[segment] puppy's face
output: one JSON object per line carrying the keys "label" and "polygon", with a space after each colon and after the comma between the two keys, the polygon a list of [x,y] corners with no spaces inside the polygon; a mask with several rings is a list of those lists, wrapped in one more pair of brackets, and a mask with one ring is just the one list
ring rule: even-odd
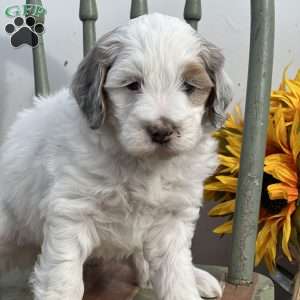
{"label": "puppy's face", "polygon": [[73,91],[76,98],[83,111],[87,116],[92,128],[98,128],[102,122],[109,121],[116,129],[118,139],[125,151],[134,156],[143,157],[155,155],[165,158],[189,151],[198,144],[201,138],[210,128],[219,126],[223,122],[225,108],[230,100],[231,94],[228,81],[223,72],[223,56],[217,48],[201,38],[189,25],[175,18],[156,14],[141,17],[131,21],[128,25],[117,29],[100,40],[97,46],[90,53],[80,66],[73,83]]}
{"label": "puppy's face", "polygon": [[133,155],[144,156],[155,154],[164,157],[175,155],[193,148],[203,133],[202,122],[206,101],[212,91],[213,84],[207,73],[203,64],[197,56],[192,54],[188,55],[185,52],[185,47],[178,47],[177,36],[173,37],[162,36],[157,32],[149,42],[148,48],[128,51],[126,56],[120,56],[109,71],[104,87],[107,92],[113,114],[116,120],[120,142],[127,152]]}

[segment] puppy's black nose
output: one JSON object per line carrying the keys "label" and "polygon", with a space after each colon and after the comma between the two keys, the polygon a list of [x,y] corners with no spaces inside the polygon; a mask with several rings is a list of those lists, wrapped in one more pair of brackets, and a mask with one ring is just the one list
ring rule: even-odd
{"label": "puppy's black nose", "polygon": [[166,126],[162,125],[161,126],[153,125],[147,127],[148,134],[149,134],[153,142],[160,144],[164,144],[169,142],[174,131],[170,126]]}

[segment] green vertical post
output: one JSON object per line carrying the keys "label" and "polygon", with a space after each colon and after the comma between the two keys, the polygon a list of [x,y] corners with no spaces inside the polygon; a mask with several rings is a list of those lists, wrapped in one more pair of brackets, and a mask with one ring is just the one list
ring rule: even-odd
{"label": "green vertical post", "polygon": [[189,23],[196,31],[198,27],[198,23],[201,19],[202,14],[201,5],[201,0],[186,0],[184,10],[184,18],[188,24]]}
{"label": "green vertical post", "polygon": [[131,1],[130,18],[132,19],[145,14],[148,14],[148,9],[147,0],[133,0]]}
{"label": "green vertical post", "polygon": [[[44,96],[48,95],[50,91],[49,84],[47,68],[43,38],[41,34],[38,35],[39,40],[39,44],[35,47],[32,49],[33,55],[34,80],[35,84],[35,96],[40,96],[38,95]],[[44,24],[45,18],[43,13],[42,15],[38,16],[34,16],[36,23],[39,23]],[[42,6],[41,0],[26,0],[26,4],[34,4]]]}
{"label": "green vertical post", "polygon": [[246,285],[252,282],[258,219],[260,203],[266,140],[268,122],[269,102],[272,75],[273,59],[274,37],[274,0],[251,0],[251,32],[247,92],[245,114],[245,122],[241,155],[241,161],[237,192],[236,209],[234,217],[232,254],[228,277],[229,283],[236,285]]}
{"label": "green vertical post", "polygon": [[96,37],[95,23],[98,18],[97,6],[95,0],[80,0],[80,4],[79,15],[80,19],[83,23],[83,50],[84,56],[86,55],[91,48],[95,45]]}

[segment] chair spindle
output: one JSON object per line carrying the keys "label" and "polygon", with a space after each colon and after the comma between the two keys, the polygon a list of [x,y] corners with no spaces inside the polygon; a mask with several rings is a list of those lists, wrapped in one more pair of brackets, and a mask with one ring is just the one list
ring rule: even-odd
{"label": "chair spindle", "polygon": [[148,14],[148,7],[147,0],[133,0],[131,1],[130,18],[132,19],[145,14]]}
{"label": "chair spindle", "polygon": [[[48,76],[44,45],[42,35],[38,35],[39,40],[39,44],[35,47],[32,49],[33,57],[34,78],[35,86],[35,95],[38,96],[45,96],[49,94],[50,92]],[[42,3],[41,0],[26,0],[26,4],[41,5],[42,7]],[[42,15],[38,17],[34,17],[36,21],[36,23],[39,23],[44,24],[45,19],[44,15]]]}
{"label": "chair spindle", "polygon": [[240,168],[237,193],[236,208],[234,219],[233,234],[232,254],[228,277],[229,283],[236,285],[247,285],[252,282],[256,237],[261,194],[268,121],[269,101],[271,85],[273,61],[274,39],[274,0],[251,0],[251,30],[249,64],[244,129]]}
{"label": "chair spindle", "polygon": [[186,0],[184,10],[184,18],[188,24],[189,23],[196,31],[198,27],[198,23],[201,19],[202,14],[201,7],[201,0]]}
{"label": "chair spindle", "polygon": [[85,57],[86,55],[91,48],[95,45],[96,37],[95,23],[98,18],[97,6],[95,0],[80,0],[80,4],[79,15],[80,19],[83,23],[83,52]]}

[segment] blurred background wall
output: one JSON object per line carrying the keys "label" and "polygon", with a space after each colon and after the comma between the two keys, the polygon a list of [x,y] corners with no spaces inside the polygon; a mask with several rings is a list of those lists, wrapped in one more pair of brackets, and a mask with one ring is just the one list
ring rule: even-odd
{"label": "blurred background wall", "polygon": [[[226,70],[233,80],[235,97],[233,101],[244,103],[245,98],[248,63],[250,19],[250,1],[232,0],[223,1],[219,0],[202,0],[202,7],[203,16],[199,26],[199,32],[208,39],[223,49],[226,59]],[[51,91],[54,92],[69,84],[71,77],[82,57],[82,27],[78,17],[79,9],[79,0],[44,0],[43,4],[47,11],[44,38],[46,50]],[[26,107],[30,107],[32,103],[33,89],[33,74],[31,48],[25,45],[17,49],[11,47],[9,38],[4,29],[5,25],[13,20],[5,16],[5,8],[12,5],[22,5],[26,0],[0,0],[0,144],[3,139],[7,129],[15,119],[17,112]],[[290,64],[289,73],[292,77],[300,66],[300,0],[275,0],[276,14],[275,53],[273,75],[273,88],[278,87],[284,67]],[[193,250],[195,262],[209,264],[227,265],[230,257],[230,236],[220,239],[211,233],[212,228],[221,222],[207,217],[207,210],[210,204],[206,204],[201,213],[202,217],[199,222],[194,241]],[[126,24],[129,15],[130,5],[130,0],[98,0],[99,19],[96,26],[98,37],[120,24]],[[148,0],[149,12],[158,12],[175,16],[182,18],[185,0]],[[286,296],[280,295],[277,299],[287,299]]]}

